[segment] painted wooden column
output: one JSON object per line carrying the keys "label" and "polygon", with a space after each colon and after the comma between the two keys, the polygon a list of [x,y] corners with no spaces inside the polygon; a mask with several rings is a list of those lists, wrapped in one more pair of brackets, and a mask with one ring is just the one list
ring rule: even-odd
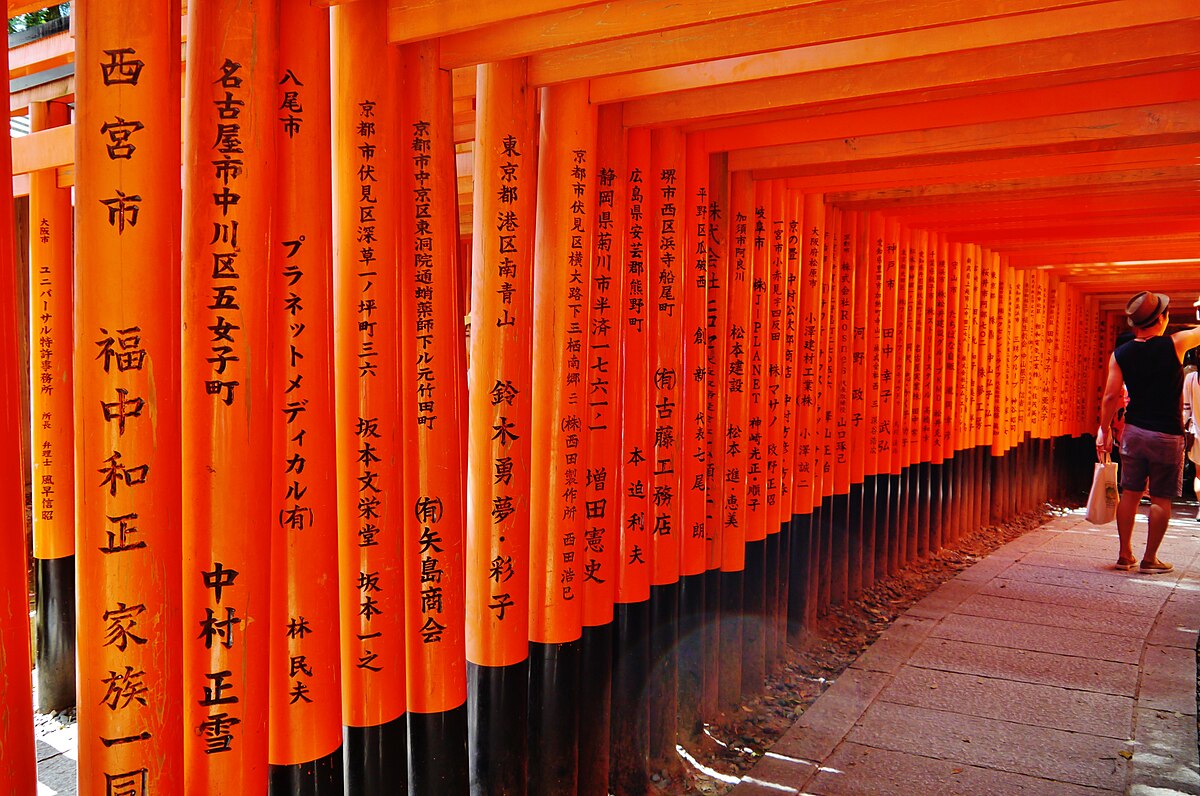
{"label": "painted wooden column", "polygon": [[624,367],[619,341],[619,314],[623,295],[621,275],[624,217],[625,133],[620,105],[609,105],[599,108],[596,153],[596,198],[588,315],[588,345],[586,411],[588,442],[584,483],[585,529],[580,552],[583,607],[581,644],[581,717],[579,756],[579,794],[607,795],[610,764],[614,601],[616,585],[616,543],[619,530],[618,471],[620,460],[620,386]]}
{"label": "painted wooden column", "polygon": [[850,599],[858,599],[865,588],[870,588],[873,572],[873,550],[874,528],[870,505],[874,495],[867,490],[868,419],[867,392],[870,347],[868,340],[873,326],[869,308],[872,292],[869,235],[869,216],[865,213],[856,213],[852,238],[853,294],[849,341],[849,397],[846,421],[848,425],[850,518],[852,532],[848,595]]}
{"label": "painted wooden column", "polygon": [[398,280],[401,314],[401,434],[404,462],[403,540],[410,788],[415,792],[463,793],[467,788],[464,555],[466,439],[460,432],[467,417],[465,350],[463,344],[463,307],[457,279],[458,221],[450,73],[438,66],[436,41],[401,46],[398,142]]}
{"label": "painted wooden column", "polygon": [[339,544],[339,586],[342,650],[344,761],[347,791],[371,796],[404,791],[407,781],[406,657],[405,650],[404,524],[411,515],[401,492],[399,308],[397,250],[399,152],[408,151],[400,143],[396,81],[400,61],[379,22],[385,10],[382,0],[363,0],[331,9],[334,223],[334,303],[335,435],[337,449]]}
{"label": "painted wooden column", "polygon": [[888,530],[887,513],[888,473],[884,461],[883,442],[884,438],[883,387],[884,312],[886,284],[886,257],[885,224],[881,213],[871,211],[867,218],[864,242],[867,251],[869,291],[867,317],[867,362],[866,407],[867,442],[864,487],[864,523],[870,530],[871,560],[864,569],[864,589],[887,577],[887,554]]}
{"label": "painted wooden column", "polygon": [[[18,358],[10,355],[0,370],[0,491],[0,742],[4,765],[0,767],[0,792],[31,795],[38,790],[34,737],[27,568],[28,560],[24,516],[24,481],[21,445],[20,413],[22,382]],[[6,224],[0,238],[0,319],[0,344],[6,352],[16,352],[22,334],[18,327],[18,278],[11,224]],[[11,141],[0,146],[0,174],[11,182]],[[0,217],[11,219],[13,214],[11,189],[0,200]],[[80,50],[91,57],[101,54],[96,48]],[[88,744],[81,732],[81,748]],[[78,82],[86,82],[82,72]],[[103,777],[95,787],[103,787]],[[64,331],[65,341],[72,337]]]}
{"label": "painted wooden column", "polygon": [[524,793],[526,786],[526,715],[528,686],[530,460],[533,230],[536,192],[537,141],[534,96],[528,85],[525,60],[478,66],[473,216],[467,491],[466,616],[466,650],[468,681],[470,783],[473,793]]}
{"label": "painted wooden column", "polygon": [[836,281],[834,287],[836,299],[832,304],[834,345],[831,349],[835,374],[832,381],[833,415],[830,422],[834,439],[832,455],[833,473],[833,575],[831,583],[831,601],[838,605],[850,598],[856,540],[861,530],[858,524],[861,520],[861,493],[858,507],[853,504],[851,486],[851,447],[852,443],[851,404],[853,385],[852,360],[856,246],[857,212],[841,212],[835,243],[834,258],[837,264]]}
{"label": "painted wooden column", "polygon": [[532,472],[531,477],[529,784],[533,792],[568,792],[578,788],[578,739],[584,533],[587,528],[583,492],[586,470],[587,332],[595,184],[596,111],[588,102],[586,84],[576,83],[542,89],[534,268]]}
{"label": "painted wooden column", "polygon": [[958,538],[961,528],[959,512],[961,501],[959,476],[963,460],[956,445],[960,394],[962,380],[961,367],[961,304],[962,300],[961,281],[961,266],[962,248],[961,243],[949,243],[947,248],[946,311],[945,333],[946,337],[945,369],[946,391],[943,424],[943,446],[949,463],[944,483],[945,497],[943,542],[951,543]]}
{"label": "painted wooden column", "polygon": [[909,537],[909,505],[912,499],[907,457],[908,412],[912,374],[907,338],[911,332],[910,301],[910,264],[908,249],[908,232],[896,222],[889,230],[889,245],[895,246],[896,300],[893,371],[892,470],[895,477],[896,497],[891,506],[895,540],[896,572],[908,563],[908,549],[911,545]]}
{"label": "painted wooden column", "polygon": [[677,714],[679,583],[682,546],[683,460],[686,419],[683,415],[683,319],[684,221],[686,213],[685,143],[683,133],[674,127],[651,131],[651,172],[648,187],[649,253],[648,262],[652,373],[653,426],[651,514],[649,518],[651,538],[651,673],[649,691],[651,765],[671,771],[680,765],[676,750]]}
{"label": "painted wooden column", "polygon": [[708,320],[709,248],[709,155],[700,136],[693,135],[686,137],[684,175],[677,197],[678,309],[682,314],[680,383],[682,391],[680,407],[680,530],[681,538],[679,631],[678,732],[681,742],[692,746],[703,733],[700,705],[703,689],[703,630],[706,602],[705,579],[709,544],[707,537],[709,458]]}
{"label": "painted wooden column", "polygon": [[[204,697],[183,683],[181,641],[191,646],[199,630],[194,616],[181,625],[181,567],[180,328],[180,9],[178,3],[132,2],[118,15],[96,4],[80,4],[76,21],[76,244],[78,257],[75,316],[76,525],[78,630],[78,781],[81,792],[147,794],[181,789],[184,779],[183,744],[213,741],[218,749],[242,727],[225,722],[185,728],[181,702]],[[204,391],[204,384],[191,379],[188,389]],[[186,577],[199,580],[202,574],[193,568]]]}
{"label": "painted wooden column", "polygon": [[766,671],[766,636],[764,618],[767,588],[766,564],[767,510],[766,500],[767,466],[767,421],[768,315],[770,299],[770,217],[772,187],[770,181],[754,181],[747,270],[750,281],[750,309],[746,337],[746,365],[747,417],[745,437],[746,459],[744,474],[746,484],[743,598],[742,649],[742,695],[758,694],[764,686]]}
{"label": "painted wooden column", "polygon": [[898,382],[896,378],[897,353],[898,302],[900,274],[898,260],[898,222],[880,219],[878,225],[873,227],[876,249],[882,249],[882,279],[880,325],[880,350],[878,453],[879,469],[887,484],[887,500],[881,502],[884,523],[887,529],[886,544],[881,544],[885,576],[893,576],[898,571],[899,551],[898,505],[900,484],[896,462],[897,437],[896,432]]}
{"label": "painted wooden column", "polygon": [[819,321],[822,336],[818,354],[817,451],[815,494],[819,502],[818,516],[820,532],[819,554],[815,558],[818,567],[816,582],[817,595],[816,608],[820,614],[826,614],[834,596],[834,562],[837,549],[837,515],[833,500],[835,485],[835,419],[838,377],[837,340],[837,309],[839,294],[841,210],[830,206],[826,211],[826,222],[822,238],[822,282],[828,289],[822,291]]}
{"label": "painted wooden column", "polygon": [[[33,554],[36,563],[38,708],[41,712],[65,709],[76,704],[74,452],[72,344],[73,258],[73,208],[70,188],[58,188],[55,167],[30,173],[29,213],[30,223],[29,336],[31,352],[30,377]],[[70,108],[63,100],[30,104],[30,127],[35,132],[70,123]]]}
{"label": "painted wooden column", "polygon": [[801,518],[793,550],[793,574],[798,578],[789,594],[789,615],[793,627],[792,642],[798,645],[801,640],[801,632],[810,629],[815,618],[815,594],[819,532],[817,509],[820,499],[817,493],[818,481],[815,472],[818,446],[817,421],[819,348],[822,336],[819,321],[822,292],[825,288],[822,272],[822,242],[825,217],[823,199],[820,194],[807,194],[801,198],[801,280],[800,284],[797,380],[796,456],[794,488]]}
{"label": "painted wooden column", "polygon": [[724,459],[724,483],[720,511],[722,517],[720,653],[719,680],[719,704],[723,710],[741,704],[742,691],[743,585],[746,560],[747,490],[746,479],[749,411],[750,319],[753,277],[753,252],[754,185],[748,172],[741,171],[730,174],[730,224],[727,246],[729,264],[725,284],[727,334],[724,341],[726,410],[721,436]]}
{"label": "painted wooden column", "polygon": [[278,5],[272,0],[245,5],[221,0],[189,11],[184,155],[183,312],[184,328],[181,395],[183,420],[183,562],[185,785],[187,792],[234,794],[263,792],[268,782],[268,651],[270,555],[263,555],[263,530],[271,527],[271,432],[274,418],[274,363],[268,363],[269,288],[275,197],[275,100]]}
{"label": "painted wooden column", "polygon": [[650,167],[650,132],[646,129],[628,130],[623,176],[625,202],[619,218],[624,224],[623,262],[620,271],[624,300],[620,308],[619,343],[624,365],[619,393],[621,404],[621,426],[618,506],[620,521],[617,548],[614,618],[614,668],[613,673],[610,784],[617,796],[637,796],[649,790],[649,704],[642,694],[649,675],[650,532],[646,522],[651,510],[651,408],[650,341],[647,266],[649,236],[646,218],[647,196]]}
{"label": "painted wooden column", "polygon": [[707,217],[708,276],[706,286],[706,387],[707,391],[706,432],[707,487],[705,525],[706,548],[705,573],[705,620],[702,627],[703,661],[704,672],[701,710],[704,720],[712,721],[719,712],[721,565],[723,523],[722,502],[724,495],[725,472],[726,370],[725,365],[728,304],[726,300],[729,264],[729,178],[727,153],[714,153],[709,155],[708,174],[709,207]]}
{"label": "painted wooden column", "polygon": [[797,583],[795,576],[797,572],[793,550],[798,543],[800,512],[797,490],[799,395],[798,389],[801,354],[799,350],[801,325],[800,312],[803,253],[803,217],[802,196],[798,191],[787,189],[784,182],[783,207],[785,223],[785,294],[781,359],[784,398],[782,406],[783,420],[781,451],[781,546],[779,555],[780,591],[778,598],[778,655],[784,658],[792,631],[790,615],[790,593]]}
{"label": "painted wooden column", "polygon": [[[341,668],[338,601],[331,597],[338,581],[338,530],[332,329],[332,193],[329,10],[296,3],[279,20],[279,64],[275,76],[274,128],[277,156],[270,315],[273,367],[278,375],[274,385],[273,424],[269,738],[270,793],[315,796],[343,793]],[[288,634],[289,622],[300,616],[308,622],[309,632]],[[311,463],[301,471],[293,463],[302,460]]]}
{"label": "painted wooden column", "polygon": [[913,477],[911,489],[914,498],[909,524],[916,534],[910,533],[910,538],[915,540],[915,559],[926,559],[929,554],[929,467],[925,452],[929,417],[927,408],[929,375],[928,358],[928,338],[930,327],[928,310],[929,296],[928,232],[914,229],[910,238],[910,263],[913,267],[911,283],[913,291],[910,307],[913,320],[910,334],[913,367],[911,401],[908,416],[909,463]]}
{"label": "painted wooden column", "polygon": [[787,222],[785,213],[786,189],[783,181],[772,181],[768,214],[767,304],[765,325],[766,337],[764,416],[762,430],[764,447],[766,532],[765,581],[766,590],[763,611],[766,669],[769,674],[775,666],[779,647],[778,639],[779,623],[778,609],[781,578],[781,527],[783,494],[781,489],[784,471],[782,449],[785,420],[784,388],[782,353],[786,275],[785,231]]}

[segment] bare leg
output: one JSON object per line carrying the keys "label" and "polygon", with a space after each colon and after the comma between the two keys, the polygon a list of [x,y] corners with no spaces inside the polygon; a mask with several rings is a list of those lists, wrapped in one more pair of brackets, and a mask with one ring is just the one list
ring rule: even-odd
{"label": "bare leg", "polygon": [[1132,534],[1138,508],[1143,492],[1126,489],[1121,494],[1116,513],[1119,539],[1119,562],[1126,563],[1136,561],[1132,548]]}
{"label": "bare leg", "polygon": [[1172,512],[1172,499],[1150,496],[1151,504],[1148,519],[1149,528],[1145,555],[1143,559],[1143,564],[1152,564],[1156,562],[1158,549],[1164,537]]}

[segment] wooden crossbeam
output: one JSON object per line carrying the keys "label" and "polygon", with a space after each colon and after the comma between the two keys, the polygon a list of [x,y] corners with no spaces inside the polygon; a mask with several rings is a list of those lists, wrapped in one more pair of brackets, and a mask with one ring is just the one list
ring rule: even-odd
{"label": "wooden crossbeam", "polygon": [[595,2],[595,0],[509,0],[503,3],[492,0],[393,0],[389,3],[386,22],[390,41],[395,44],[432,39],[518,18],[578,8]]}
{"label": "wooden crossbeam", "polygon": [[[1162,63],[1155,71],[1174,71],[1200,64],[1195,44],[1200,38],[1200,21],[1188,21],[1077,35],[1068,38],[1036,41],[980,49],[935,54],[882,63],[869,63],[752,81],[673,91],[624,101],[624,119],[626,126],[656,126],[702,119],[725,118],[758,111],[835,102],[847,99],[932,90],[953,86],[970,87],[966,93],[987,93],[989,82],[1020,78],[1028,88],[1040,84],[1050,75],[1075,72],[1082,74],[1074,81],[1103,79],[1130,74],[1146,74],[1146,61]],[[619,90],[606,93],[607,101],[622,100]]]}

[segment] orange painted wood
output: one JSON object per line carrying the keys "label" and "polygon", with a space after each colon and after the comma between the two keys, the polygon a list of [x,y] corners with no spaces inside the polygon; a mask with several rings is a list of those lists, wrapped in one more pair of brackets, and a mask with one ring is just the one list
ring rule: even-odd
{"label": "orange painted wood", "polygon": [[783,511],[783,482],[788,469],[785,464],[783,448],[788,409],[786,401],[783,350],[787,280],[786,213],[787,194],[784,186],[777,182],[771,185],[767,235],[769,250],[767,261],[767,279],[769,292],[765,325],[766,339],[764,418],[762,429],[765,448],[764,465],[766,469],[765,488],[766,516],[765,523],[768,536],[781,531],[781,521],[789,517]]}
{"label": "orange painted wood", "polygon": [[486,666],[506,666],[525,660],[528,654],[529,588],[529,497],[532,369],[530,355],[532,344],[533,231],[536,191],[536,136],[535,97],[527,82],[523,60],[481,66],[478,71],[478,104],[474,173],[469,391],[466,586],[466,660]]}
{"label": "orange painted wood", "polygon": [[[190,61],[186,75],[184,228],[183,233],[183,312],[182,401],[183,537],[184,690],[184,772],[189,792],[231,794],[265,790],[268,774],[268,663],[270,615],[270,558],[258,540],[268,540],[271,526],[271,444],[276,367],[268,363],[269,284],[275,197],[275,87],[277,83],[277,6],[268,2],[246,7],[229,1],[194,7],[188,17]],[[238,576],[218,590],[213,584],[215,570],[233,570]]]}
{"label": "orange painted wood", "polygon": [[820,194],[808,194],[803,197],[802,210],[801,277],[799,303],[799,359],[797,375],[797,398],[798,402],[795,488],[800,514],[810,513],[820,500],[817,494],[816,468],[818,440],[817,434],[818,370],[819,353],[822,337],[819,321],[822,292],[824,288],[821,264],[825,208]]}
{"label": "orange painted wood", "polygon": [[437,67],[435,42],[423,42],[400,47],[398,185],[398,281],[401,315],[400,339],[401,431],[403,458],[405,597],[408,710],[433,714],[457,708],[466,701],[464,562],[466,522],[466,436],[461,433],[468,414],[463,322],[464,310],[458,279],[457,193],[452,128],[450,73]]}
{"label": "orange painted wood", "polygon": [[[34,794],[38,789],[33,724],[32,665],[29,612],[28,555],[24,517],[24,468],[21,462],[21,393],[24,388],[17,358],[9,356],[4,367],[0,368],[0,439],[4,440],[0,455],[0,513],[0,652],[0,743],[4,765],[0,767],[0,790],[10,793]],[[4,235],[0,250],[0,316],[13,320],[18,317],[18,287],[17,262],[9,225]],[[0,344],[8,352],[19,351],[17,323],[0,324]],[[11,175],[11,147],[0,147],[0,175]],[[0,203],[5,217],[12,217],[11,196],[5,195]],[[80,747],[90,747],[86,737],[81,737]]]}
{"label": "orange painted wood", "polygon": [[555,645],[580,638],[582,614],[580,592],[583,574],[577,556],[583,544],[586,516],[582,493],[587,435],[583,410],[586,394],[587,319],[592,221],[586,211],[594,206],[596,111],[587,101],[586,86],[576,84],[543,89],[541,96],[542,119],[539,155],[534,286],[532,476],[531,486],[530,641]]}
{"label": "orange painted wood", "polygon": [[707,453],[711,467],[709,473],[706,525],[708,546],[706,568],[710,571],[719,570],[723,552],[724,512],[726,475],[727,381],[728,375],[726,343],[729,328],[727,295],[730,288],[730,266],[733,240],[731,223],[730,180],[725,154],[717,153],[709,157],[709,187],[710,195],[707,244],[709,252],[707,315],[708,354],[707,377],[710,406],[707,422],[708,426]]}
{"label": "orange painted wood", "polygon": [[771,183],[754,182],[754,205],[750,231],[748,272],[752,275],[751,290],[751,307],[747,332],[747,361],[748,417],[746,427],[746,446],[747,460],[745,472],[747,494],[746,501],[746,542],[761,541],[767,536],[768,421],[769,305],[771,300],[770,263],[771,250],[770,243],[772,192]]}
{"label": "orange painted wood", "polygon": [[625,300],[621,306],[620,343],[624,363],[620,393],[621,405],[620,529],[618,549],[616,602],[626,604],[648,600],[650,592],[650,532],[647,523],[651,510],[651,469],[649,452],[653,443],[651,401],[650,340],[647,266],[649,237],[646,218],[650,164],[650,130],[644,129],[628,130],[626,162],[624,171],[625,211],[621,218],[625,225],[625,238],[621,276]]}
{"label": "orange painted wood", "polygon": [[796,112],[796,118],[766,122],[744,122],[735,118],[728,126],[705,130],[703,134],[707,146],[714,151],[764,147],[831,139],[839,136],[856,138],[904,131],[945,128],[1041,116],[1048,107],[1058,114],[1087,112],[1140,105],[1196,100],[1200,93],[1188,71],[1177,70],[1063,85],[1039,86],[1020,91],[978,94],[913,104],[849,111],[840,111],[840,105]]}
{"label": "orange painted wood", "polygon": [[874,326],[870,308],[874,287],[871,274],[870,217],[866,214],[860,214],[856,216],[853,238],[852,262],[854,286],[850,333],[850,394],[847,419],[849,426],[850,484],[862,484],[867,473],[870,426],[868,400],[870,341]]}
{"label": "orange painted wood", "polygon": [[620,464],[621,405],[619,392],[624,364],[620,347],[620,311],[623,298],[621,275],[625,201],[623,196],[624,178],[617,178],[625,169],[625,134],[617,108],[601,108],[597,116],[595,238],[591,271],[591,298],[588,310],[589,350],[586,411],[589,438],[584,486],[586,528],[582,548],[582,572],[584,605],[583,626],[598,627],[612,622],[616,579],[616,543],[620,524],[618,472]]}
{"label": "orange painted wood", "polygon": [[41,130],[34,130],[28,135],[13,139],[12,153],[13,157],[13,174],[19,174],[66,165],[74,162],[75,124],[64,124]]}
{"label": "orange painted wood", "polygon": [[683,438],[686,419],[682,416],[683,347],[684,321],[681,251],[685,243],[685,230],[681,220],[686,211],[686,155],[683,134],[677,129],[651,130],[651,165],[648,186],[647,216],[650,227],[648,264],[651,347],[651,397],[654,403],[652,472],[653,476],[652,509],[647,518],[650,527],[652,550],[651,585],[672,584],[678,580],[682,549],[681,506],[683,499]]}
{"label": "orange painted wood", "polygon": [[[72,354],[73,272],[73,209],[70,189],[58,188],[54,168],[31,173],[30,197],[29,306],[32,507],[33,555],[39,559],[55,559],[75,554],[73,382]],[[39,131],[68,123],[71,109],[60,103],[37,103],[31,107],[31,128]]]}
{"label": "orange painted wood", "polygon": [[[843,2],[789,4],[797,7],[732,19],[720,19],[725,14],[747,14],[763,3],[720,4],[718,8],[703,9],[706,4],[684,4],[694,17],[700,8],[708,12],[697,24],[678,26],[682,12],[656,13],[650,19],[631,8],[625,13],[626,36],[613,36],[614,24],[599,23],[593,36],[603,36],[605,40],[594,43],[558,43],[532,58],[536,79],[550,82],[586,78],[628,71],[632,65],[640,72],[735,57],[750,60],[746,55],[850,41],[862,47],[904,31],[925,31],[951,25],[966,40],[971,40],[975,28],[995,27],[997,20],[982,24],[974,21],[1000,16],[1034,20],[1043,15],[1027,12],[1082,5],[1076,1],[1022,0],[1018,2],[973,2],[909,3],[855,0]],[[652,25],[663,30],[644,30]],[[530,47],[542,43],[531,40]]]}
{"label": "orange painted wood", "polygon": [[[76,140],[76,248],[79,253],[74,320],[74,348],[80,355],[75,374],[76,467],[80,486],[76,498],[79,787],[89,794],[136,787],[153,792],[180,788],[184,781],[183,742],[202,743],[200,721],[186,732],[181,702],[203,699],[203,692],[183,685],[181,643],[193,644],[204,614],[180,617],[184,576],[181,541],[180,286],[180,140],[179,7],[177,3],[135,2],[118,16],[86,3],[77,9],[77,96],[79,129],[90,132]],[[192,568],[187,579],[202,589],[201,573]],[[204,390],[201,382],[189,379],[189,390]]]}
{"label": "orange painted wood", "polygon": [[833,495],[835,491],[834,420],[837,384],[837,303],[839,299],[839,246],[841,223],[841,211],[835,207],[827,207],[826,222],[822,238],[822,281],[826,288],[822,290],[819,320],[821,340],[818,352],[817,447],[818,453],[815,474],[817,487],[816,494],[818,502]]}
{"label": "orange painted wood", "polygon": [[[311,6],[296,6],[280,17],[279,56],[272,107],[279,111],[272,123],[277,155],[271,271],[271,341],[277,377],[273,399],[271,597],[269,762],[273,765],[297,765],[333,754],[342,745],[342,718],[339,608],[331,594],[338,579],[338,521],[333,360],[331,98],[330,93],[329,10]],[[302,615],[308,622],[312,634],[288,633],[289,622]],[[298,473],[291,463],[299,457],[314,464]]]}
{"label": "orange painted wood", "polygon": [[387,30],[392,44],[435,39],[442,36],[514,18],[574,8],[588,4],[594,0],[519,0],[515,3],[499,4],[483,0],[390,0],[387,9]]}
{"label": "orange painted wood", "polygon": [[[791,75],[834,70],[873,63],[1007,47],[1039,41],[1060,41],[1063,37],[1190,20],[1195,10],[1186,0],[1166,0],[1151,6],[1112,2],[1048,10],[993,19],[925,27],[921,29],[878,33],[865,42],[853,39],[790,46],[785,33],[774,27],[774,34],[765,35],[764,49],[774,42],[779,49],[748,55],[709,59],[701,63],[642,70],[626,75],[592,78],[592,99],[599,103],[627,100],[654,94],[757,81]],[[535,82],[542,82],[536,58],[533,65]],[[589,75],[568,75],[559,79],[578,79]],[[852,13],[869,15],[872,11],[855,9]]]}
{"label": "orange painted wood", "polygon": [[333,183],[334,187],[334,310],[335,426],[339,507],[339,598],[342,633],[343,723],[356,728],[389,723],[406,713],[405,658],[404,524],[412,512],[403,495],[399,392],[399,300],[396,267],[399,208],[398,52],[388,45],[379,20],[385,6],[382,0],[360,0],[331,9]]}
{"label": "orange painted wood", "polygon": [[696,137],[686,137],[683,184],[677,196],[678,252],[680,310],[682,314],[680,383],[682,390],[678,428],[680,433],[680,491],[681,575],[697,575],[706,571],[709,551],[706,529],[710,464],[708,456],[709,420],[708,360],[709,356],[708,304],[709,266],[709,155]]}
{"label": "orange painted wood", "polygon": [[834,310],[835,373],[833,381],[835,391],[834,398],[833,436],[834,494],[841,495],[848,494],[851,482],[851,464],[853,439],[852,396],[854,385],[853,361],[855,296],[857,288],[855,281],[856,263],[856,243],[858,216],[854,213],[843,213],[835,251],[838,266]]}
{"label": "orange painted wood", "polygon": [[803,209],[803,195],[781,186],[783,194],[785,261],[786,268],[781,359],[783,383],[783,419],[784,425],[781,451],[781,521],[786,522],[800,512],[797,490],[797,453],[799,413],[799,377],[802,355],[800,349],[802,271],[804,248]]}
{"label": "orange painted wood", "polygon": [[980,50],[941,53],[885,63],[871,63],[737,84],[714,85],[630,99],[625,95],[637,92],[621,87],[595,96],[596,101],[624,100],[626,125],[664,124],[733,116],[762,110],[792,107],[897,93],[933,90],[970,85],[974,94],[979,83],[1020,78],[1027,86],[1054,78],[1059,72],[1070,71],[1080,80],[1095,80],[1081,70],[1100,67],[1104,77],[1143,72],[1132,64],[1162,58],[1165,69],[1179,68],[1178,58],[1192,54],[1200,22],[1190,21],[1073,35],[1069,49],[1056,39],[1009,44]]}
{"label": "orange painted wood", "polygon": [[746,172],[732,172],[730,180],[730,223],[728,241],[728,269],[726,277],[727,333],[725,344],[726,413],[723,429],[725,488],[721,500],[722,528],[721,572],[740,572],[745,570],[745,543],[748,537],[748,426],[750,415],[750,380],[751,310],[754,273],[754,241],[755,187]]}

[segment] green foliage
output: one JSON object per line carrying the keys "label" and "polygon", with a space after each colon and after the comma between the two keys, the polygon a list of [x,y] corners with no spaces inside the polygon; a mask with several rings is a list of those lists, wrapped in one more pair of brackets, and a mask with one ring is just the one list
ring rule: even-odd
{"label": "green foliage", "polygon": [[8,19],[8,32],[12,33],[32,28],[50,21],[70,16],[70,3],[62,3],[54,5],[29,13]]}

